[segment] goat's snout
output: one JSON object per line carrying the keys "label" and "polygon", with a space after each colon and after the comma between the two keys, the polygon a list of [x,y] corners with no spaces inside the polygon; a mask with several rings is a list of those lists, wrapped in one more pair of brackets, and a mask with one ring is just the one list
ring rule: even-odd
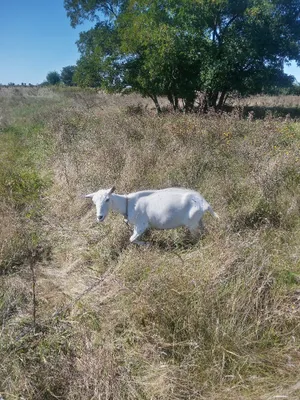
{"label": "goat's snout", "polygon": [[97,218],[98,223],[99,222],[103,221],[104,217],[103,215],[98,215]]}

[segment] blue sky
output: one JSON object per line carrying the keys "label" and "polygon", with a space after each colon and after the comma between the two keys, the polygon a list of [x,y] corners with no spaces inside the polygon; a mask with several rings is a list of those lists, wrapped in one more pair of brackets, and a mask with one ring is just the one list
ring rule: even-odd
{"label": "blue sky", "polygon": [[291,66],[287,66],[285,67],[285,71],[287,74],[294,75],[298,82],[300,83],[300,67],[297,67],[297,65],[294,61],[293,63],[292,61]]}
{"label": "blue sky", "polygon": [[[62,68],[69,65],[75,65],[79,56],[75,42],[78,40],[80,31],[88,30],[92,25],[89,21],[85,25],[80,25],[75,29],[72,28],[63,5],[63,0],[0,0],[0,83],[5,84],[12,82],[19,84],[23,82],[35,84],[40,83],[45,80],[47,73],[51,71],[56,71],[60,73]],[[286,67],[286,72],[295,76],[300,83],[300,70],[294,62],[291,67]]]}
{"label": "blue sky", "polygon": [[47,73],[54,70],[60,73],[62,68],[69,65],[75,65],[79,55],[76,44],[79,37],[79,31],[88,30],[92,25],[89,23],[82,25],[75,29],[72,28],[63,5],[63,0],[0,0],[0,83],[5,84],[12,82],[19,84],[23,82],[35,84],[40,83],[45,80]]}

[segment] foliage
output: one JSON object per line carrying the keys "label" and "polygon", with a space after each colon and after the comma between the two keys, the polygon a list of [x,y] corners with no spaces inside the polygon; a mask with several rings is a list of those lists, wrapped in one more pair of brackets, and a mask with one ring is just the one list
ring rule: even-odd
{"label": "foliage", "polygon": [[295,83],[290,87],[286,88],[286,87],[275,88],[274,94],[278,94],[293,95],[300,95],[300,85],[299,83]]}
{"label": "foliage", "polygon": [[50,85],[56,85],[60,83],[61,79],[60,75],[59,73],[55,71],[52,71],[48,73],[46,77],[46,82]]}
{"label": "foliage", "polygon": [[74,76],[74,81],[81,87],[102,87],[109,90],[111,87],[118,88],[120,77],[119,75],[120,67],[116,61],[117,57],[116,49],[118,49],[118,40],[116,35],[109,23],[98,23],[94,28],[87,32],[81,33],[79,41],[77,42],[79,50],[83,56],[79,59]]}
{"label": "foliage", "polygon": [[95,1],[65,0],[65,8],[73,26],[87,18],[98,22],[89,32],[82,33],[77,44],[81,53],[76,79],[79,84],[107,87],[118,92],[128,85],[143,95],[151,97],[160,111],[157,97],[161,95],[167,96],[174,109],[178,109],[178,99],[183,98],[185,111],[191,110],[198,91],[203,93],[201,107],[205,110],[210,107],[222,108],[227,95],[234,91],[244,95],[265,92],[275,86],[290,86],[294,79],[283,73],[284,61],[299,59],[299,44],[300,22],[298,16],[298,1],[274,0],[270,1],[220,0],[197,1],[183,0],[127,1],[121,0]]}
{"label": "foliage", "polygon": [[67,86],[72,86],[74,85],[73,78],[76,68],[76,66],[65,66],[67,67],[63,67],[61,72],[60,77],[61,81]]}

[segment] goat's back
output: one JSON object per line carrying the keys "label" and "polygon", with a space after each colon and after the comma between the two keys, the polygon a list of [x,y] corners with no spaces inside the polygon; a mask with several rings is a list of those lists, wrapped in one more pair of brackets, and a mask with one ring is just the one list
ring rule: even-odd
{"label": "goat's back", "polygon": [[199,193],[191,190],[179,188],[169,188],[165,189],[159,190],[145,197],[140,198],[136,204],[136,215],[138,219],[147,221],[151,227],[158,229],[171,229],[179,226],[190,225],[192,219],[200,220],[204,212],[208,209],[209,205]]}

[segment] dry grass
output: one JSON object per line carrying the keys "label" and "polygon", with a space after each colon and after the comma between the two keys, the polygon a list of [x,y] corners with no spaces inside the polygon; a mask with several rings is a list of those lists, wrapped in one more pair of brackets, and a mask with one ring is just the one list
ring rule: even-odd
{"label": "dry grass", "polygon": [[[0,140],[10,138],[12,144],[6,148],[0,179],[2,223],[0,229],[1,246],[0,313],[2,325],[0,343],[0,393],[6,399],[24,398],[39,399],[204,399],[208,400],[271,399],[280,396],[295,400],[299,398],[299,383],[300,249],[300,192],[300,127],[298,122],[268,117],[262,120],[240,120],[236,115],[208,116],[169,114],[155,116],[145,100],[133,96],[126,98],[73,90],[55,92],[54,96],[23,99],[21,104],[11,96],[10,110],[3,125]],[[80,194],[114,185],[119,192],[176,185],[191,187],[201,192],[221,216],[220,223],[206,216],[207,234],[198,241],[192,242],[184,230],[149,233],[151,248],[139,248],[128,243],[130,232],[119,215],[111,215],[103,225],[95,225],[95,210]],[[3,97],[4,110],[8,103]]]}

